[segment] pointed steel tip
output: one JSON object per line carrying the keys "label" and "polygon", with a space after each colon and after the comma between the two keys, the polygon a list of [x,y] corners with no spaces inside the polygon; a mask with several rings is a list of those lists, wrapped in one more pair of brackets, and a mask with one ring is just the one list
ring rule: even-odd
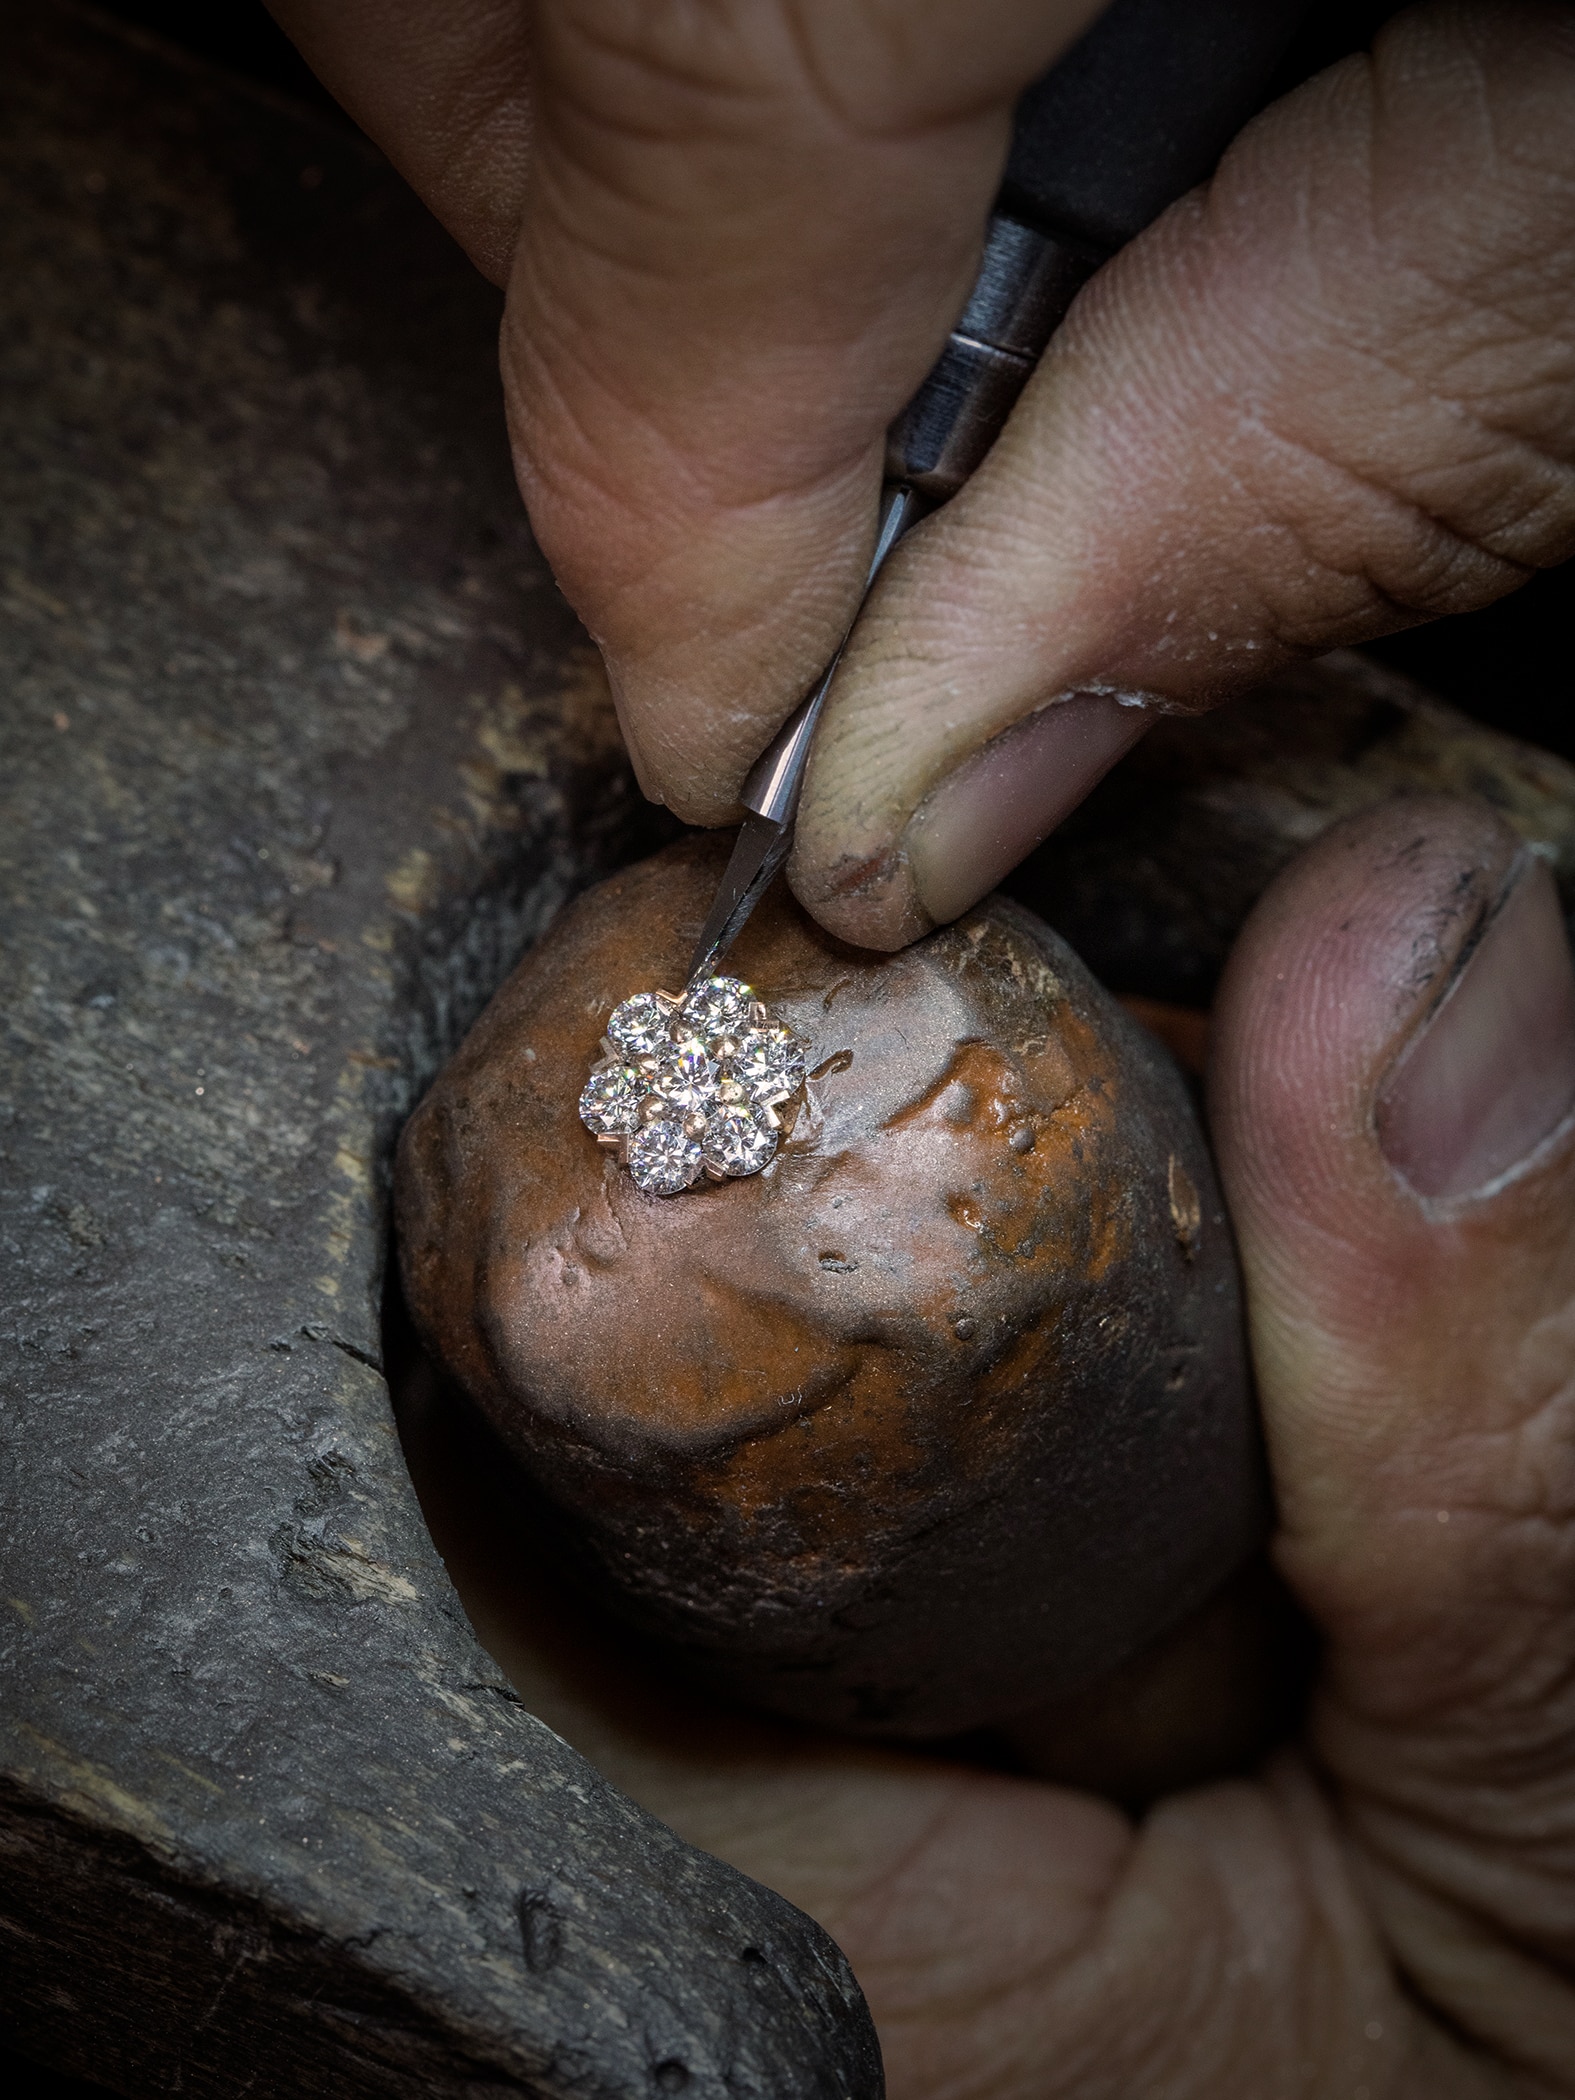
{"label": "pointed steel tip", "polygon": [[691,963],[686,989],[714,971],[717,963],[736,938],[786,858],[793,827],[752,813],[741,827]]}
{"label": "pointed steel tip", "polygon": [[[818,681],[784,723],[746,779],[741,793],[747,813],[694,955],[686,988],[713,972],[785,860],[792,838],[801,784],[824,701],[837,673],[843,649],[840,645]],[[884,490],[877,538],[866,583],[866,594],[892,548],[927,506],[911,486],[895,484]]]}

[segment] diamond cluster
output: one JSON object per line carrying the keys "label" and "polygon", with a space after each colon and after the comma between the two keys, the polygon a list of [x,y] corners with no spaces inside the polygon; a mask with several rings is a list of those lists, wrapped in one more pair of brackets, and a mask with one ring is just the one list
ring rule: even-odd
{"label": "diamond cluster", "polygon": [[581,1119],[601,1145],[616,1149],[637,1185],[653,1194],[673,1196],[704,1177],[717,1181],[756,1174],[774,1158],[783,1132],[778,1110],[799,1092],[805,1081],[805,1044],[789,1029],[775,1022],[750,986],[733,977],[715,976],[699,981],[680,996],[661,991],[640,993],[622,1002],[611,1015],[599,1058],[578,1101]]}

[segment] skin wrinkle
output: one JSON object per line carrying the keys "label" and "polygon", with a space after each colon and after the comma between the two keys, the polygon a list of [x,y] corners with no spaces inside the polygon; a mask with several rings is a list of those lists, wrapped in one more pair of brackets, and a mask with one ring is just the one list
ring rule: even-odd
{"label": "skin wrinkle", "polygon": [[[1511,490],[1522,484],[1551,479],[1555,486],[1538,499],[1542,506],[1562,499],[1566,521],[1575,505],[1575,466],[1527,434],[1495,422],[1466,400],[1441,393],[1431,379],[1417,386],[1413,375],[1405,375],[1396,358],[1374,347],[1362,346],[1357,353],[1363,361],[1411,384],[1422,409],[1440,409],[1452,420],[1450,435],[1456,449],[1451,459],[1428,460],[1418,451],[1414,468],[1385,485],[1375,479],[1376,466],[1363,473],[1353,462],[1332,462],[1316,453],[1325,465],[1335,465],[1373,492],[1393,496],[1472,548],[1496,554],[1503,561],[1511,558],[1490,543],[1512,530],[1506,523],[1486,515],[1480,494],[1457,500],[1456,507],[1481,521],[1470,531],[1422,501],[1416,489],[1427,480],[1463,481],[1477,462],[1462,446],[1462,425],[1476,432],[1482,456],[1497,463],[1513,461],[1515,467],[1500,476]],[[1536,564],[1514,563],[1525,577],[1536,566],[1552,566],[1561,557],[1556,548]],[[1516,523],[1526,516],[1533,490],[1528,489],[1514,513]],[[1285,443],[1312,448],[1286,430],[1275,432]]]}
{"label": "skin wrinkle", "polygon": [[[789,505],[800,508],[818,498],[833,500],[850,479],[865,478],[874,457],[827,468],[804,467],[796,474],[785,460],[778,481],[740,493],[725,492],[714,482],[701,478],[707,470],[650,413],[636,408],[595,370],[593,359],[577,360],[576,375],[601,393],[603,405],[615,408],[625,423],[636,425],[662,463],[653,470],[669,474],[674,494],[707,505],[720,523],[741,521]],[[560,385],[555,373],[571,364],[567,343],[560,346],[558,357],[533,340],[512,351],[529,369],[515,391],[533,402],[532,415],[539,418],[543,401],[548,404],[559,438],[552,464],[553,479],[565,483],[571,502],[590,494],[599,504],[619,505],[623,490],[609,477],[613,464],[597,441],[597,409],[590,403],[582,405]],[[738,632],[749,633],[758,622],[758,611],[750,607]],[[561,441],[566,432],[576,440],[572,461]],[[540,482],[540,470],[531,465],[520,470]],[[872,544],[875,530],[873,514],[864,535]]]}
{"label": "skin wrinkle", "polygon": [[[1509,451],[1524,469],[1525,463],[1550,472],[1564,493],[1570,493],[1575,481],[1575,470],[1546,443],[1539,443],[1523,430],[1506,427],[1506,422],[1496,422],[1486,413],[1494,393],[1479,402],[1443,391],[1435,373],[1418,374],[1403,364],[1403,344],[1350,339],[1341,347],[1362,366],[1354,384],[1344,384],[1340,391],[1372,400],[1376,392],[1368,378],[1374,372],[1398,383],[1424,409],[1442,409],[1451,424],[1449,434],[1458,444],[1463,425],[1474,430],[1486,454],[1500,458]],[[1463,475],[1474,462],[1468,454],[1434,462],[1417,449],[1412,455],[1411,479]],[[1427,335],[1430,354],[1439,353],[1435,316],[1419,314],[1411,326],[1416,337]],[[1288,443],[1307,443],[1284,430],[1276,430]],[[1523,350],[1530,338],[1522,327],[1515,342]],[[1568,399],[1561,385],[1554,381],[1557,399]],[[1263,407],[1264,426],[1274,427],[1268,416],[1268,402]],[[1575,373],[1575,362],[1565,355],[1563,360]],[[1286,409],[1299,404],[1285,398]],[[1371,484],[1371,472],[1362,479]],[[1385,493],[1400,493],[1389,486]]]}
{"label": "skin wrinkle", "polygon": [[[1346,324],[1344,338],[1335,346],[1400,383],[1424,405],[1465,412],[1466,403],[1440,396],[1429,382],[1406,368],[1397,352],[1361,324],[1363,316],[1344,315],[1326,285],[1315,285],[1313,293],[1301,302],[1301,314],[1308,327]],[[1271,400],[1264,400],[1257,414],[1237,417],[1236,430],[1254,440],[1266,435],[1304,455],[1317,469],[1338,474],[1388,506],[1405,506],[1457,539],[1462,536],[1454,522],[1430,510],[1415,496],[1377,479],[1373,469],[1364,473],[1354,461],[1332,460],[1306,438],[1289,430],[1273,416]],[[1255,470],[1252,483],[1236,483],[1238,493],[1249,494],[1273,523],[1272,504],[1287,484],[1282,461],[1262,461],[1258,446],[1250,442],[1243,451]],[[1249,372],[1256,362],[1273,365],[1285,327],[1253,335],[1254,308],[1237,309],[1237,327],[1248,353],[1237,360]],[[1218,345],[1204,328],[1183,336],[1183,349],[1190,352],[1188,370],[1200,381],[1206,368],[1216,370]],[[1381,604],[1408,619],[1430,607],[1412,605],[1378,588]],[[1563,466],[1521,437],[1518,462],[1524,472],[1524,453],[1532,453],[1538,465]],[[1357,384],[1342,383],[1341,392],[1370,396],[1372,389],[1358,378]],[[1458,479],[1462,462],[1454,461],[1433,471]],[[1415,321],[1413,332],[1434,331],[1433,315]],[[1301,411],[1301,398],[1286,396],[1282,404],[1288,413]],[[1527,564],[1513,564],[1517,581],[1532,573]],[[1487,433],[1481,416],[1473,411],[1472,420]],[[1468,548],[1486,545],[1479,539],[1466,541]],[[1350,614],[1333,614],[1330,626]],[[1491,448],[1502,456],[1502,445]]]}
{"label": "skin wrinkle", "polygon": [[[618,34],[601,8],[559,6],[537,10],[537,20],[552,23],[555,36],[562,40],[561,67],[555,67],[554,109],[576,116],[614,147],[626,140],[673,145],[692,142],[697,131],[734,142],[749,133],[767,106],[782,103],[791,107],[797,98],[785,93],[779,73],[768,63],[752,78],[741,77],[735,68],[704,63],[705,54],[692,46],[682,51],[666,41]],[[593,62],[609,60],[632,76],[614,96]],[[675,109],[667,99],[674,89],[684,98]],[[589,56],[593,63],[582,72],[575,65]],[[593,164],[580,169],[597,176]],[[656,17],[642,15],[642,26]],[[622,17],[632,27],[628,9]]]}
{"label": "skin wrinkle", "polygon": [[[1524,307],[1535,294],[1515,253],[1513,278],[1482,276],[1504,220],[1515,245],[1569,246],[1553,200],[1483,197],[1465,118],[1448,119],[1427,70],[1402,78],[1405,51],[1431,47],[1403,21],[1389,32],[1375,67],[1353,60],[1247,130],[1205,195],[1179,206],[1085,290],[993,459],[952,507],[947,531],[882,580],[884,603],[913,629],[932,681],[971,690],[971,734],[942,729],[915,694],[924,677],[889,659],[876,636],[855,648],[826,718],[806,789],[793,881],[843,937],[888,944],[904,925],[908,894],[889,849],[914,811],[956,764],[1028,713],[1046,690],[1103,682],[1148,688],[1186,706],[1208,705],[1290,649],[1301,653],[1491,599],[1575,546],[1575,486],[1557,430],[1523,424],[1540,400],[1564,423],[1552,383],[1498,401],[1484,339],[1502,332],[1457,294],[1449,305],[1404,266],[1408,250],[1462,278]],[[982,564],[946,599],[925,588],[944,561],[955,576],[964,536],[984,514],[1015,515],[1039,555],[1009,556],[992,580]],[[1425,170],[1443,154],[1481,200],[1469,231],[1430,246]],[[1489,52],[1496,110],[1535,108],[1547,134],[1549,101],[1533,58]],[[1037,607],[1040,638],[1014,639],[1002,619],[1008,601]],[[1541,337],[1559,342],[1548,301],[1567,292],[1544,280]],[[1188,633],[1164,625],[1165,599],[1193,610]],[[878,739],[877,718],[914,722],[921,733]],[[1416,346],[1410,370],[1385,343],[1390,329]],[[1186,454],[1189,478],[1168,486],[1169,460]],[[1163,310],[1175,320],[1167,332],[1132,320]],[[1529,350],[1504,349],[1508,371],[1523,374]],[[1097,362],[1101,402],[1084,398]],[[1560,351],[1537,355],[1555,379]],[[881,901],[857,907],[849,886]],[[1476,393],[1448,392],[1464,376]]]}
{"label": "skin wrinkle", "polygon": [[[912,1836],[873,1877],[862,1885],[853,1908],[858,1918],[860,1935],[880,1959],[878,1950],[893,1926],[907,1924],[908,1884],[923,1884],[923,1875],[917,1872],[927,1852],[935,1851],[955,1821],[970,1784],[961,1773]],[[998,1978],[993,1988],[981,1994],[976,1986],[960,2002],[977,2009],[1010,1997],[1027,1982],[1041,1982],[1054,1972],[1054,1957],[1049,1955],[1024,1975]],[[955,2016],[960,2000],[942,1990],[927,1992],[923,2008],[924,2018],[938,2025]]]}
{"label": "skin wrinkle", "polygon": [[[1523,581],[1533,571],[1502,556],[1462,533],[1446,518],[1431,513],[1407,495],[1368,478],[1349,463],[1330,461],[1303,441],[1270,429],[1266,421],[1258,429],[1286,451],[1297,451],[1338,481],[1329,508],[1339,511],[1341,492],[1356,492],[1389,517],[1403,535],[1406,526],[1413,526],[1409,554],[1397,557],[1407,571],[1407,580],[1393,590],[1379,579],[1376,549],[1343,568],[1327,555],[1316,556],[1324,575],[1341,577],[1365,591],[1377,613],[1395,615],[1402,624],[1412,624],[1448,609],[1464,580],[1461,574],[1487,557],[1498,572],[1509,572],[1514,582]],[[1326,636],[1346,633],[1362,617],[1353,605],[1310,621],[1292,622],[1284,614],[1272,619],[1266,638],[1302,653],[1314,653],[1329,645]],[[1296,521],[1286,517],[1276,521],[1286,533],[1299,535]],[[1421,543],[1433,541],[1431,555],[1422,554]],[[1279,478],[1271,472],[1265,479],[1273,486]]]}
{"label": "skin wrinkle", "polygon": [[[1069,0],[1028,10],[1010,0],[982,9],[977,0],[919,8],[904,0],[894,6],[818,7],[810,0],[787,0],[783,13],[801,53],[804,77],[813,87],[822,106],[857,137],[907,137],[936,123],[939,108],[964,117],[999,112],[1004,156],[1006,104],[1015,88],[1037,75],[1054,54],[1083,29],[1099,10],[1100,0]],[[824,48],[816,26],[829,18],[842,36],[837,48]],[[976,87],[959,89],[959,68],[983,69]],[[865,33],[865,49],[852,62],[845,39]],[[927,95],[919,89],[919,74],[934,75]],[[900,99],[887,83],[900,83]],[[955,33],[966,26],[966,43]]]}
{"label": "skin wrinkle", "polygon": [[[1258,1902],[1249,1907],[1261,1917],[1267,1911],[1283,1947],[1278,1965],[1257,1934],[1247,1935],[1248,1959],[1240,1960],[1242,1905],[1248,1891],[1235,1885],[1209,1841],[1223,1804],[1246,1806],[1256,1834],[1269,1842],[1258,1854],[1277,1892],[1286,1888],[1281,1855],[1289,1835],[1276,1802],[1245,1799],[1246,1791],[1219,1786],[1163,1805],[1145,1825],[1103,1919],[1067,1981],[1098,1987],[1099,1971],[1109,1963],[1108,1945],[1130,1935],[1137,1921],[1140,1944],[1154,1936],[1147,1917],[1154,1887],[1185,1878],[1192,1908],[1217,1921],[1216,1931],[1197,1933],[1180,1952],[1166,1944],[1152,1949],[1169,1990],[1154,1995],[1174,1999],[1162,2024],[1153,2022],[1146,1994],[1128,2007],[1121,2048],[1090,2049],[1088,2061],[1060,2089],[1081,2097],[1086,2090],[1126,2097],[1141,2077],[1141,2089],[1171,2100],[1178,2071],[1185,2065],[1186,2092],[1212,2093],[1239,2080],[1243,2068],[1227,2022],[1222,2032],[1219,2011],[1234,1995],[1224,1985],[1232,1967],[1266,1975],[1277,1965],[1289,1970],[1283,1946],[1298,1943],[1306,1923],[1306,1890],[1296,1888],[1290,1906]],[[1175,2052],[1177,2037],[1186,2036],[1185,2055],[1178,2061]],[[1270,2034],[1270,2058],[1284,2055]],[[1260,2055],[1265,2037],[1260,2031],[1252,2054]]]}
{"label": "skin wrinkle", "polygon": [[[1414,1858],[1391,1858],[1380,1847],[1363,1854],[1363,1878],[1369,1889],[1377,1888],[1388,1896],[1388,1912],[1398,1906],[1432,1911],[1432,1938],[1469,1947],[1471,1975],[1465,1997],[1486,1995],[1479,1981],[1516,1968],[1531,1980],[1548,1984],[1561,1996],[1567,1994],[1567,1979],[1557,1975],[1563,1955],[1530,1945],[1496,1927],[1487,1908],[1480,1912],[1454,1892],[1434,1888]],[[1457,2033],[1472,2033],[1470,2006],[1459,2001],[1459,1994],[1436,1990],[1436,1961],[1427,1950],[1418,1969],[1404,1977],[1407,1987],[1432,2018]],[[1492,2037],[1503,2048],[1507,2035]],[[1476,2030],[1478,2042],[1490,2038]],[[1512,2041],[1505,2053],[1514,2056]]]}

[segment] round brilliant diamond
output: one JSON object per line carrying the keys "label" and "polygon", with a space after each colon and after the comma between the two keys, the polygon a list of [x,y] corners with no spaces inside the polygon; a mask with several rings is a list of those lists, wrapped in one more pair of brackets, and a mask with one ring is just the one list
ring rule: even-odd
{"label": "round brilliant diamond", "polygon": [[703,1141],[704,1164],[730,1177],[753,1175],[767,1164],[777,1151],[778,1134],[757,1117],[751,1109],[732,1106],[715,1109],[708,1120]]}
{"label": "round brilliant diamond", "polygon": [[700,1141],[687,1135],[678,1120],[663,1118],[640,1127],[627,1141],[627,1158],[630,1175],[645,1192],[661,1195],[674,1195],[689,1187],[702,1169],[702,1150]]}
{"label": "round brilliant diamond", "polygon": [[713,976],[692,987],[685,995],[677,1015],[684,1026],[708,1040],[740,1034],[748,1025],[750,1007],[757,997],[752,988],[740,980],[727,976]]}
{"label": "round brilliant diamond", "polygon": [[611,1041],[630,1059],[658,1054],[669,1044],[671,1012],[653,993],[642,993],[623,1001],[613,1012],[608,1022],[606,1032]]}
{"label": "round brilliant diamond", "polygon": [[580,1096],[579,1111],[583,1123],[595,1134],[619,1134],[632,1131],[638,1126],[640,1104],[649,1088],[644,1076],[627,1066],[608,1064],[592,1074]]}
{"label": "round brilliant diamond", "polygon": [[759,1100],[794,1093],[802,1085],[805,1075],[804,1045],[787,1028],[777,1027],[750,1031],[741,1038],[734,1053],[727,1061],[726,1072]]}
{"label": "round brilliant diamond", "polygon": [[672,1043],[660,1054],[651,1083],[653,1090],[677,1112],[707,1111],[714,1101],[716,1089],[716,1072],[703,1043],[697,1037],[689,1037]]}

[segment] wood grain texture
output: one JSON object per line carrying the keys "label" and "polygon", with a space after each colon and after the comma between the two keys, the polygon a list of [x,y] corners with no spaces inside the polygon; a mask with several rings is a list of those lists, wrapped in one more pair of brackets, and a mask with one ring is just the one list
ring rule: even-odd
{"label": "wood grain texture", "polygon": [[354,142],[67,12],[7,6],[0,100],[0,472],[1,873],[5,902],[3,1544],[0,1548],[0,2021],[14,2047],[129,2094],[875,2095],[880,2060],[857,1986],[827,1935],[778,1898],[680,1842],[529,1716],[471,1634],[419,1516],[379,1371],[385,1170],[397,1121],[512,959],[574,889],[650,839],[594,662],[529,540],[510,480],[493,368],[496,302],[383,166]]}

